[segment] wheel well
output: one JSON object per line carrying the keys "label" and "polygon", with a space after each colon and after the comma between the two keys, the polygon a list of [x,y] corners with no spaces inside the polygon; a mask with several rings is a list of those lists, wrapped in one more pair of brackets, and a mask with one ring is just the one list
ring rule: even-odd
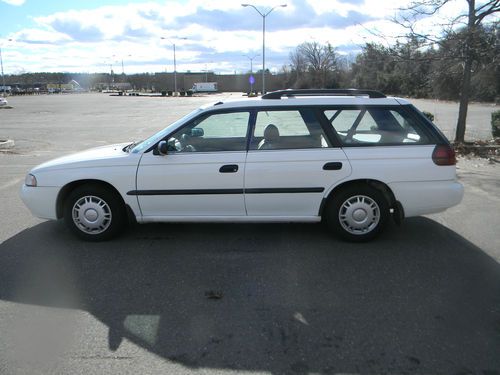
{"label": "wheel well", "polygon": [[341,190],[355,186],[364,185],[368,185],[378,190],[383,194],[387,201],[390,208],[394,208],[397,202],[394,194],[387,184],[377,180],[371,179],[358,179],[356,180],[351,180],[343,183],[337,186],[323,199],[320,209],[319,216],[323,215],[324,208],[327,202],[337,193]]}
{"label": "wheel well", "polygon": [[69,194],[75,189],[83,185],[90,184],[94,184],[102,186],[110,190],[116,194],[119,198],[123,205],[129,209],[126,205],[121,195],[116,188],[112,185],[104,181],[100,180],[87,179],[85,180],[79,180],[69,183],[62,188],[59,193],[57,198],[56,205],[56,214],[58,219],[61,219],[64,215],[64,204]]}

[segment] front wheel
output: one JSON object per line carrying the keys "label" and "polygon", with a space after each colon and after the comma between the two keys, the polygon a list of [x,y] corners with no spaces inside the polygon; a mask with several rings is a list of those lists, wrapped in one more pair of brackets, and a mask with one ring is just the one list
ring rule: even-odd
{"label": "front wheel", "polygon": [[116,193],[102,186],[89,184],[78,187],[70,193],[66,201],[64,211],[64,220],[69,229],[79,237],[88,241],[101,241],[110,239],[114,237],[118,234],[125,224],[126,212],[122,202]]}
{"label": "front wheel", "polygon": [[346,188],[341,190],[331,197],[326,207],[325,218],[328,226],[330,230],[344,239],[355,242],[361,242],[370,240],[376,237],[383,229],[387,220],[389,213],[389,206],[386,199],[382,193],[378,190],[369,186],[358,185]]}

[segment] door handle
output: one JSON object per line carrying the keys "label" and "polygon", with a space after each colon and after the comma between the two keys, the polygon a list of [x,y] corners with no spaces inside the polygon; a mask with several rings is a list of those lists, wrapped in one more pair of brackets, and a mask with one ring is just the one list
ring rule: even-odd
{"label": "door handle", "polygon": [[342,162],[328,162],[323,166],[323,170],[338,170],[342,169]]}
{"label": "door handle", "polygon": [[238,170],[238,165],[234,164],[230,164],[228,165],[224,165],[220,167],[219,172],[222,173],[236,173]]}

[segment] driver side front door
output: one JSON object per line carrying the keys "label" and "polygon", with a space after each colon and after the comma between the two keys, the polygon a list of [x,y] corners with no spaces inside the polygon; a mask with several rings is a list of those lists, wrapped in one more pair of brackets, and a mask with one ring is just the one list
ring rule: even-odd
{"label": "driver side front door", "polygon": [[179,220],[203,216],[209,219],[216,216],[221,217],[242,216],[246,215],[244,199],[244,170],[246,157],[247,131],[249,124],[250,112],[231,112],[213,113],[194,120],[179,129],[165,139],[169,145],[168,155],[155,155],[151,151],[142,155],[137,174],[137,189],[134,194],[137,195],[144,221],[166,220],[170,217]]}

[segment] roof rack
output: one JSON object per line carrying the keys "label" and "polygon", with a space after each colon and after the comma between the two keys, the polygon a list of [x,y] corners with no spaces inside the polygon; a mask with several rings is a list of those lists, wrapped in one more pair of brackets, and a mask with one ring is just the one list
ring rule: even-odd
{"label": "roof rack", "polygon": [[380,92],[375,90],[355,89],[289,89],[285,90],[281,90],[270,92],[262,96],[262,99],[280,99],[284,96],[288,97],[299,96],[367,96],[370,98],[387,98],[384,94]]}

